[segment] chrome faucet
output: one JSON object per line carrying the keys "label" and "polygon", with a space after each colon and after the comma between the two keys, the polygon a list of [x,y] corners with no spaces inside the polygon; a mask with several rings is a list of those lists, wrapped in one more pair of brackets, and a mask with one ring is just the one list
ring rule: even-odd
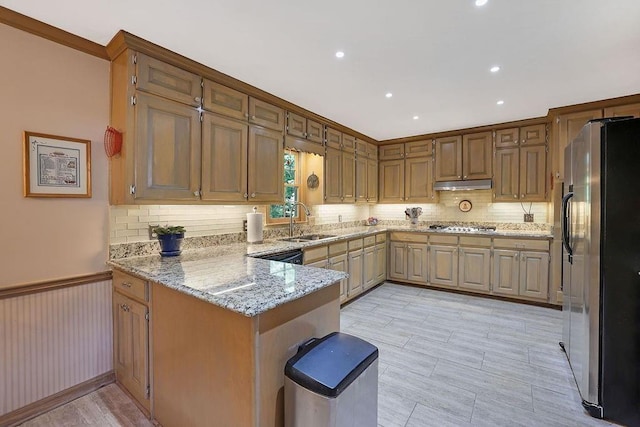
{"label": "chrome faucet", "polygon": [[298,205],[302,206],[304,208],[306,217],[307,216],[312,216],[312,214],[308,207],[303,203],[298,201],[291,203],[289,203],[290,208],[289,215],[290,220],[289,223],[289,237],[293,237],[294,228],[293,211],[295,206]]}

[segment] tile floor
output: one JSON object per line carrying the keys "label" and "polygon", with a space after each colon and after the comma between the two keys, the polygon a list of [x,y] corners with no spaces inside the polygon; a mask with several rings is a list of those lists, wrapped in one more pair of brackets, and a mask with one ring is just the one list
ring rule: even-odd
{"label": "tile floor", "polygon": [[[341,326],[343,331],[363,338],[378,346],[380,351],[379,368],[379,426],[390,426],[493,426],[609,426],[613,424],[591,418],[582,410],[575,384],[564,355],[557,345],[561,338],[562,313],[556,310],[407,286],[386,283],[341,309]],[[23,426],[58,426],[79,425],[120,426],[146,426],[151,425],[117,386],[111,385],[27,422]]]}

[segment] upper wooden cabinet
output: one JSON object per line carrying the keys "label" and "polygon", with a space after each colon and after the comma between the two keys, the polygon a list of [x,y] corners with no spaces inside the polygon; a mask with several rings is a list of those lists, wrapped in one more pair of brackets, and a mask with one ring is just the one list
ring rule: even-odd
{"label": "upper wooden cabinet", "polygon": [[378,146],[374,144],[370,143],[368,144],[367,145],[367,156],[371,159],[378,159]]}
{"label": "upper wooden cabinet", "polygon": [[309,140],[317,143],[322,144],[324,140],[324,135],[323,126],[318,122],[292,112],[287,112],[287,125],[286,130],[288,135]]}
{"label": "upper wooden cabinet", "polygon": [[342,199],[342,154],[341,150],[328,146],[326,149],[326,153],[324,159],[324,189],[325,193],[324,198],[325,203],[341,203]]}
{"label": "upper wooden cabinet", "polygon": [[498,130],[495,134],[494,196],[494,201],[546,201],[547,195],[546,165],[547,163],[546,124],[538,124],[524,127]]}
{"label": "upper wooden cabinet", "polygon": [[136,95],[135,110],[135,184],[130,192],[136,200],[146,199],[151,200],[198,200],[200,184],[200,144],[201,139],[199,113],[192,107],[140,92]]}
{"label": "upper wooden cabinet", "polygon": [[[433,144],[431,140],[425,140],[406,143],[380,146],[379,181],[379,202],[386,203],[396,203],[404,201],[417,202],[435,202],[435,194],[433,190]],[[394,160],[382,160],[390,158]]]}
{"label": "upper wooden cabinet", "polygon": [[218,114],[241,120],[248,120],[249,96],[243,93],[207,79],[203,80],[203,108]]}
{"label": "upper wooden cabinet", "polygon": [[422,140],[420,141],[415,141],[404,144],[404,158],[410,158],[432,156],[433,152],[433,140]]}
{"label": "upper wooden cabinet", "polygon": [[283,131],[285,119],[285,114],[283,109],[263,101],[250,97],[249,100],[249,121],[254,124],[278,131]]}
{"label": "upper wooden cabinet", "polygon": [[143,54],[138,53],[133,55],[133,61],[136,66],[136,70],[132,80],[135,84],[136,89],[157,95],[186,104],[194,106],[200,106],[202,93],[201,83],[202,79],[197,75],[173,66]]}
{"label": "upper wooden cabinet", "polygon": [[401,143],[399,144],[383,145],[379,147],[379,160],[395,160],[400,159],[404,157],[405,144]]}
{"label": "upper wooden cabinet", "polygon": [[342,133],[327,126],[326,131],[326,145],[333,148],[340,149],[342,148]]}
{"label": "upper wooden cabinet", "polygon": [[266,202],[284,203],[284,153],[282,137],[282,133],[272,130],[254,126],[250,126],[249,130],[248,151],[248,200],[252,202]]}
{"label": "upper wooden cabinet", "polygon": [[462,158],[463,180],[486,179],[492,178],[492,132],[480,132],[482,133],[469,134],[463,135],[462,150]]}
{"label": "upper wooden cabinet", "polygon": [[611,107],[604,109],[604,117],[612,117],[631,116],[636,118],[640,118],[640,102],[635,104],[631,104]]}
{"label": "upper wooden cabinet", "polygon": [[413,202],[433,202],[435,197],[433,189],[433,157],[420,157],[418,158],[407,158],[405,161],[404,174],[405,172],[405,200]]}
{"label": "upper wooden cabinet", "polygon": [[378,164],[377,160],[369,158],[367,161],[367,186],[367,194],[366,199],[368,203],[373,203],[378,201],[378,190],[379,186],[378,181]]}
{"label": "upper wooden cabinet", "polygon": [[355,152],[356,148],[356,139],[354,136],[344,133],[342,135],[342,149],[345,151],[351,152],[351,153]]}
{"label": "upper wooden cabinet", "polygon": [[341,201],[345,203],[354,203],[356,200],[355,191],[356,193],[356,179],[355,156],[354,152],[342,151],[342,192]]}
{"label": "upper wooden cabinet", "polygon": [[435,181],[451,181],[462,180],[462,136],[455,136],[451,137],[437,138],[435,141],[435,155],[436,159],[435,172]]}
{"label": "upper wooden cabinet", "polygon": [[554,163],[555,175],[557,179],[564,180],[564,151],[566,147],[578,134],[584,125],[590,120],[603,117],[603,109],[593,110],[565,114],[558,116],[554,125],[555,152]]}
{"label": "upper wooden cabinet", "polygon": [[365,156],[359,156],[356,152],[355,167],[355,171],[356,175],[355,179],[356,185],[356,202],[361,203],[365,202],[370,203],[377,202],[378,198],[378,162],[374,159],[370,159]]}
{"label": "upper wooden cabinet", "polygon": [[382,203],[400,203],[404,201],[405,188],[404,187],[405,183],[404,179],[405,173],[405,160],[399,159],[395,160],[380,161],[378,166],[379,176],[379,196],[378,201]]}

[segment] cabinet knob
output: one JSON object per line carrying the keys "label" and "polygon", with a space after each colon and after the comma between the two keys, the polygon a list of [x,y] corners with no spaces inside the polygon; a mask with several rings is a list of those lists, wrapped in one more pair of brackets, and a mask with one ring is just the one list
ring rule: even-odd
{"label": "cabinet knob", "polygon": [[201,191],[197,190],[193,192],[194,196],[198,197],[200,196],[200,192]]}
{"label": "cabinet knob", "polygon": [[305,132],[304,131],[303,135],[305,138],[309,135]]}
{"label": "cabinet knob", "polygon": [[251,193],[251,197],[254,198],[256,197],[256,193],[254,192],[255,193]]}
{"label": "cabinet knob", "polygon": [[458,174],[457,178],[461,178],[460,174],[459,176]]}
{"label": "cabinet knob", "polygon": [[195,102],[199,103],[201,102],[201,98],[199,97],[195,97],[194,100]]}
{"label": "cabinet knob", "polygon": [[523,194],[521,194],[521,198],[525,198],[525,195]]}
{"label": "cabinet knob", "polygon": [[520,142],[523,144],[527,143],[526,142],[526,139],[524,139]]}
{"label": "cabinet knob", "polygon": [[246,199],[248,199],[248,195],[249,197],[248,193],[244,193],[243,197]]}
{"label": "cabinet knob", "polygon": [[132,284],[131,286],[131,283],[127,282],[122,282],[122,286],[124,287],[131,288]]}
{"label": "cabinet knob", "polygon": [[513,197],[515,199],[519,198],[518,197],[517,194],[514,194]]}
{"label": "cabinet knob", "polygon": [[244,117],[247,118],[249,117],[249,114],[248,113],[244,113]]}
{"label": "cabinet knob", "polygon": [[466,179],[467,177],[468,176],[464,176],[463,179]]}
{"label": "cabinet knob", "polygon": [[253,114],[251,117],[252,120],[255,120],[256,118],[255,114],[254,116]]}

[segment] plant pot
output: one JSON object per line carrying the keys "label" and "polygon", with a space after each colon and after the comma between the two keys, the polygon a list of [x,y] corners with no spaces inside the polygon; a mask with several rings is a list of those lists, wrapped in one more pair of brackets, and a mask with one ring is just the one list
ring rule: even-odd
{"label": "plant pot", "polygon": [[160,243],[161,247],[161,256],[165,257],[176,256],[180,255],[181,251],[180,249],[181,243],[184,237],[184,233],[179,234],[170,234],[158,235],[158,239]]}

